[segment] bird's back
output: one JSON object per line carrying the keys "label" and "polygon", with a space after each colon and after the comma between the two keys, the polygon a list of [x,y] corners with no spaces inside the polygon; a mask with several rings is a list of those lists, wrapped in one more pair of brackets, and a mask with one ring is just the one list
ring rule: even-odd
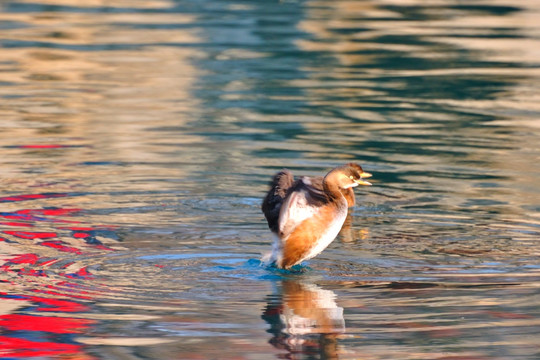
{"label": "bird's back", "polygon": [[[273,233],[278,233],[279,225],[278,223],[280,211],[285,198],[299,185],[301,186],[306,185],[300,180],[295,180],[293,175],[288,169],[284,169],[275,175],[274,176],[270,184],[270,189],[263,200],[261,208],[270,229]],[[318,192],[323,192],[323,177],[304,177],[304,179],[309,179],[309,188]],[[343,189],[342,193],[347,201],[349,207],[355,206],[355,199],[354,192],[350,189]]]}

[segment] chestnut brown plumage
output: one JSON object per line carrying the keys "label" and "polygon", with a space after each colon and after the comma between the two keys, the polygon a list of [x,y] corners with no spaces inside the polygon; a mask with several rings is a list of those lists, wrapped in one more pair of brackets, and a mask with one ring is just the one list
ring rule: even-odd
{"label": "chestnut brown plumage", "polygon": [[331,170],[325,177],[302,177],[295,181],[291,171],[284,170],[276,174],[273,178],[269,190],[262,203],[262,210],[267,220],[270,230],[278,236],[274,242],[272,252],[266,256],[264,260],[274,264],[278,267],[287,269],[319,254],[334,240],[342,226],[347,214],[347,208],[355,205],[355,197],[352,188],[358,185],[372,185],[363,179],[372,175],[363,171],[361,166],[355,163],[350,163]]}

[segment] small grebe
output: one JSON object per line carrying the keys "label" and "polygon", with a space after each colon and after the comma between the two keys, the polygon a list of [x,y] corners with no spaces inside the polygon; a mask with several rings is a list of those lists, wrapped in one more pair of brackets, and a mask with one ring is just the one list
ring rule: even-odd
{"label": "small grebe", "polygon": [[323,178],[319,177],[312,178],[303,177],[295,181],[291,171],[284,170],[275,175],[271,183],[271,188],[263,201],[262,210],[267,220],[269,228],[278,236],[273,245],[272,252],[262,259],[266,262],[275,263],[277,267],[288,269],[295,265],[318,255],[333,241],[339,232],[347,216],[347,208],[355,205],[355,198],[352,188],[358,185],[372,185],[363,179],[372,175],[364,171],[359,164],[350,163],[332,170]]}

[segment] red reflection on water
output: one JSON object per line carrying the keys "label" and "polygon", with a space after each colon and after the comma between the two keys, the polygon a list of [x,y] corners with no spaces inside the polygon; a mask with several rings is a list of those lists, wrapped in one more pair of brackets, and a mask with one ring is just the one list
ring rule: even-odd
{"label": "red reflection on water", "polygon": [[12,226],[21,227],[32,227],[33,225],[31,224],[19,222],[0,222],[0,225]]}
{"label": "red reflection on water", "polygon": [[15,212],[18,214],[30,214],[49,215],[58,216],[62,215],[66,215],[81,211],[81,209],[75,208],[55,208],[53,209],[25,209],[17,211]]}
{"label": "red reflection on water", "polygon": [[[0,336],[0,353],[2,357],[17,357],[21,358],[43,356],[48,356],[68,354],[76,354],[81,352],[81,345],[60,343],[44,341],[34,341],[21,338],[5,336]],[[85,356],[86,360],[90,358]]]}
{"label": "red reflection on water", "polygon": [[28,253],[30,254],[25,254],[17,256],[14,258],[8,260],[9,263],[17,264],[21,264],[25,263],[30,264],[35,264],[39,259],[39,258],[36,254]]}
{"label": "red reflection on water", "polygon": [[65,276],[69,278],[86,279],[91,279],[95,277],[88,271],[87,267],[82,267],[84,268],[80,268],[77,272],[69,274],[62,274]]}
{"label": "red reflection on water", "polygon": [[[66,312],[70,313],[87,311],[89,310],[88,306],[72,300],[44,297],[29,295],[21,295],[4,293],[0,293],[0,298],[24,301],[28,301],[34,303],[36,307],[32,309],[36,311],[57,312]],[[62,294],[49,291],[39,291],[44,293],[61,295],[66,296],[66,294]],[[40,290],[35,290],[33,291],[37,292]]]}
{"label": "red reflection on water", "polygon": [[82,232],[74,232],[73,235],[73,237],[78,238],[85,238],[91,236],[90,234]]}
{"label": "red reflection on water", "polygon": [[56,333],[66,334],[67,333],[82,333],[87,329],[89,325],[94,323],[96,321],[85,319],[67,318],[48,316],[40,316],[20,314],[8,314],[4,315],[0,315],[0,327],[12,331],[36,331]]}
{"label": "red reflection on water", "polygon": [[47,275],[44,270],[28,269],[23,269],[25,268],[18,270],[18,275],[34,276],[39,277],[46,277]]}
{"label": "red reflection on water", "polygon": [[69,148],[80,147],[84,147],[84,145],[74,145],[54,144],[25,144],[27,145],[22,145],[4,146],[7,148],[29,149],[54,149]]}
{"label": "red reflection on water", "polygon": [[45,241],[40,243],[40,245],[49,247],[54,248],[60,251],[64,252],[68,252],[78,254],[78,255],[83,254],[83,251],[75,247],[68,246],[63,243],[62,241],[58,240],[54,241]]}
{"label": "red reflection on water", "polygon": [[[26,208],[9,212],[0,212],[0,218],[8,219],[0,224],[12,228],[1,230],[0,242],[10,248],[10,252],[15,254],[2,257],[0,261],[0,283],[12,286],[12,289],[23,289],[0,292],[0,308],[13,309],[0,316],[0,358],[23,358],[48,357],[78,359],[95,359],[84,352],[86,346],[76,342],[75,334],[87,333],[96,322],[82,317],[90,311],[93,298],[99,292],[95,284],[91,282],[95,277],[87,266],[77,266],[79,260],[66,261],[76,255],[114,250],[102,244],[98,238],[117,238],[109,226],[101,226],[53,227],[59,223],[81,223],[65,218],[83,210],[76,208],[52,208]],[[47,199],[62,198],[71,195],[63,193],[45,193],[0,197],[0,203]],[[43,231],[28,231],[28,227],[44,227]]]}
{"label": "red reflection on water", "polygon": [[36,239],[53,238],[58,236],[57,233],[51,232],[36,232],[14,231],[4,231],[3,233],[25,239]]}

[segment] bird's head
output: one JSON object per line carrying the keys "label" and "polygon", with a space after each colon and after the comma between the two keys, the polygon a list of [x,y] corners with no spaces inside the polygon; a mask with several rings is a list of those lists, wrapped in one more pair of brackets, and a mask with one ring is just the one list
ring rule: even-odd
{"label": "bird's head", "polygon": [[360,185],[373,185],[364,179],[373,176],[369,173],[364,171],[361,166],[355,163],[349,163],[345,165],[337,168],[336,168],[329,172],[325,178],[329,181],[335,182],[339,188],[346,189],[354,187]]}

